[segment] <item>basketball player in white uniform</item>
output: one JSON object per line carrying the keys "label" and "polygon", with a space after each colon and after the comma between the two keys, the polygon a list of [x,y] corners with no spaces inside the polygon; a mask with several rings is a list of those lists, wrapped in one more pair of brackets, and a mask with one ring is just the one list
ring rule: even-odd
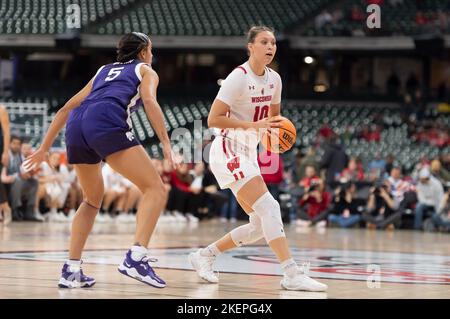
{"label": "basketball player in white uniform", "polygon": [[325,291],[327,286],[312,279],[305,275],[292,258],[284,232],[279,204],[269,192],[262,178],[257,161],[257,148],[261,135],[266,129],[279,127],[282,82],[279,74],[266,66],[271,63],[276,52],[276,42],[273,31],[269,27],[251,27],[248,33],[247,45],[250,58],[247,62],[233,70],[223,82],[220,90],[212,106],[208,119],[208,126],[220,129],[221,133],[212,143],[210,151],[210,166],[221,188],[230,188],[243,209],[249,216],[249,223],[236,228],[214,243],[189,255],[190,262],[201,278],[211,283],[218,283],[218,278],[212,268],[215,258],[224,251],[257,241],[263,237],[276,255],[280,263],[284,274],[281,285],[286,290]]}

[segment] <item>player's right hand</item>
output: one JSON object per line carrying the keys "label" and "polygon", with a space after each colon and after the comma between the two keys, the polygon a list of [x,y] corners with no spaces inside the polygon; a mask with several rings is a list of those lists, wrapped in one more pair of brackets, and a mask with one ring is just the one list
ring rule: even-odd
{"label": "player's right hand", "polygon": [[169,164],[172,169],[177,169],[180,163],[179,160],[173,151],[170,145],[167,145],[163,146],[163,151],[164,159],[168,161]]}
{"label": "player's right hand", "polygon": [[281,127],[281,124],[280,123],[282,119],[282,118],[277,116],[275,117],[269,118],[265,118],[256,122],[254,122],[254,128],[257,129],[264,129],[277,128]]}

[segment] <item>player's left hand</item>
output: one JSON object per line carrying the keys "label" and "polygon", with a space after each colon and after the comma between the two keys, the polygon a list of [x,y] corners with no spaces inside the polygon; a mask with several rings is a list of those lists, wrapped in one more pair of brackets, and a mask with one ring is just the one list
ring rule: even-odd
{"label": "player's left hand", "polygon": [[22,164],[23,169],[27,172],[37,169],[42,162],[46,160],[48,156],[48,152],[43,150],[39,147],[35,152],[28,157]]}
{"label": "player's left hand", "polygon": [[2,155],[1,159],[2,165],[6,167],[7,165],[8,167],[9,161],[9,153],[7,152],[3,152]]}

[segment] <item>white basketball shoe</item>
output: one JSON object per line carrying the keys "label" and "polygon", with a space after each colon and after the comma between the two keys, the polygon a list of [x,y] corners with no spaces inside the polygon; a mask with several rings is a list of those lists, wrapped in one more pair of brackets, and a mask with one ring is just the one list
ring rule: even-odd
{"label": "white basketball shoe", "polygon": [[196,271],[199,277],[208,282],[213,283],[218,283],[219,281],[218,276],[213,272],[212,266],[215,260],[215,257],[207,257],[200,255],[200,249],[195,252],[189,254],[189,260],[192,266]]}

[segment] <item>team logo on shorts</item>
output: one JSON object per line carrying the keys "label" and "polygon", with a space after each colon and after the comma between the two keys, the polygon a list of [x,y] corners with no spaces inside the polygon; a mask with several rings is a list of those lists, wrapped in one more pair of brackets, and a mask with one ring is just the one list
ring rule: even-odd
{"label": "team logo on shorts", "polygon": [[127,137],[129,141],[133,141],[135,138],[134,134],[130,131],[128,132],[126,132],[126,137]]}

